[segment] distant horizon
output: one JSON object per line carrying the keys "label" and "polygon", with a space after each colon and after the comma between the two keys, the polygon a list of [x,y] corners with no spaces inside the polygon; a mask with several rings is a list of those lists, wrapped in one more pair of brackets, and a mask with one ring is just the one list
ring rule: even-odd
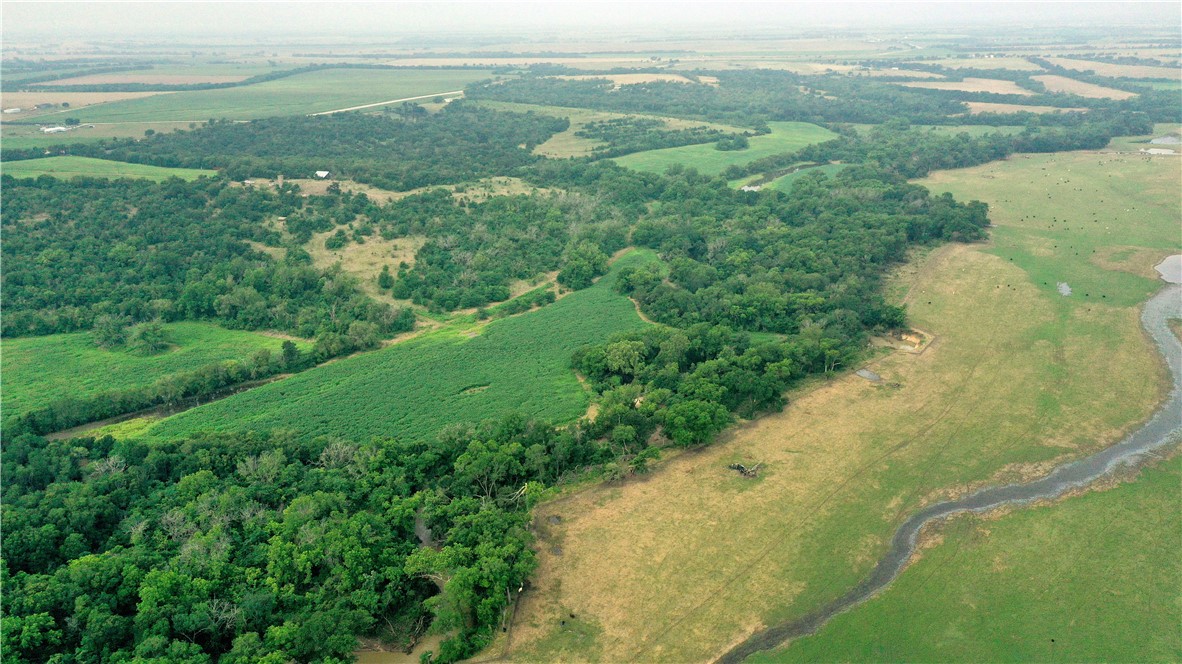
{"label": "distant horizon", "polygon": [[2,8],[4,42],[69,40],[141,42],[185,36],[195,39],[327,42],[358,39],[421,36],[464,38],[546,40],[707,36],[698,34],[709,30],[713,39],[773,34],[787,39],[813,32],[879,32],[911,27],[917,30],[1001,28],[1040,31],[1064,29],[1178,28],[1182,13],[1178,2],[791,2],[589,3],[487,2],[407,2],[385,3],[341,2],[30,2],[6,0]]}

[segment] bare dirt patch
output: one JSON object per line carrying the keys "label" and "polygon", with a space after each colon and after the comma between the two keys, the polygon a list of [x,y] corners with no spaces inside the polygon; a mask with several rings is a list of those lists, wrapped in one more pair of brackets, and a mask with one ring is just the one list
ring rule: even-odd
{"label": "bare dirt patch", "polygon": [[1137,96],[1138,94],[1084,82],[1058,75],[1042,75],[1030,77],[1033,79],[1043,83],[1049,92],[1056,92],[1067,93],[1089,98],[1104,98],[1122,100]]}

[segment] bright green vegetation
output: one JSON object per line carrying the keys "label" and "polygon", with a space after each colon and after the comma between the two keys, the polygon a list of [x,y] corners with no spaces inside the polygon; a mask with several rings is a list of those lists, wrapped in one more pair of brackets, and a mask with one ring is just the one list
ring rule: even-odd
{"label": "bright green vegetation", "polygon": [[853,611],[837,616],[816,635],[799,640],[783,650],[750,658],[754,662],[874,661],[1064,661],[1177,661],[1182,655],[1182,606],[1178,601],[1182,578],[1182,511],[1178,507],[1178,488],[1182,478],[1182,460],[1175,458],[1165,464],[1143,471],[1135,482],[1073,498],[1054,505],[1016,511],[997,519],[961,517],[944,527],[942,543],[928,551],[893,586]]}
{"label": "bright green vegetation", "polygon": [[469,83],[490,77],[486,70],[393,70],[327,69],[242,87],[173,93],[109,103],[80,110],[77,115],[83,122],[176,121],[203,121],[211,118],[244,119],[313,113],[417,96],[459,90]]}
{"label": "bright green vegetation", "polygon": [[454,326],[378,351],[336,362],[167,418],[149,430],[154,437],[169,438],[206,430],[225,431],[291,429],[305,435],[331,435],[363,440],[375,435],[413,440],[428,439],[450,423],[475,422],[513,412],[552,422],[572,421],[586,412],[589,398],[570,369],[570,354],[583,345],[604,341],[613,334],[640,329],[643,325],[630,301],[612,290],[616,272],[655,260],[655,253],[637,250],[623,256],[599,282],[533,312],[489,323],[475,337],[471,327]]}
{"label": "bright green vegetation", "polygon": [[771,133],[750,138],[750,147],[744,150],[724,151],[716,149],[713,143],[655,150],[637,153],[618,158],[614,161],[625,167],[647,172],[663,173],[669,166],[676,165],[695,168],[703,174],[714,175],[722,173],[728,166],[741,165],[772,155],[792,152],[811,144],[825,141],[837,136],[833,132],[813,124],[802,122],[770,122]]}
{"label": "bright green vegetation", "polygon": [[828,164],[812,168],[803,169],[780,177],[764,186],[768,188],[786,192],[790,191],[795,181],[807,174],[818,173],[822,173],[827,176],[832,176],[848,166],[844,164]]}
{"label": "bright green vegetation", "polygon": [[[65,398],[85,398],[112,391],[145,387],[166,376],[195,370],[210,364],[228,360],[246,360],[258,350],[266,349],[278,356],[283,339],[252,332],[228,330],[209,323],[195,322],[165,324],[171,349],[158,355],[141,356],[125,350],[104,350],[96,346],[92,332],[4,339],[2,352],[3,404],[6,415],[28,411]],[[311,346],[304,342],[296,342],[302,351]]]}
{"label": "bright green vegetation", "polygon": [[158,133],[163,133],[189,129],[189,122],[161,122],[157,123],[137,122],[133,123],[103,124],[92,126],[85,126],[63,133],[45,134],[38,126],[5,124],[0,125],[0,134],[5,149],[14,150],[33,148],[45,148],[53,146],[93,143],[114,138],[142,138],[148,130]]}
{"label": "bright green vegetation", "polygon": [[18,178],[32,178],[47,175],[63,179],[79,177],[114,178],[139,178],[162,181],[174,176],[188,181],[203,176],[215,176],[217,171],[201,169],[161,167],[77,156],[56,156],[36,159],[7,162],[3,162],[2,173]]}

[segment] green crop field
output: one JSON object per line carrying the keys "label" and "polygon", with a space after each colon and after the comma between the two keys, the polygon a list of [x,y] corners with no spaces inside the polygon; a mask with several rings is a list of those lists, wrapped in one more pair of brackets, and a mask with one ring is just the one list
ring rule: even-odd
{"label": "green crop field", "polygon": [[148,430],[149,436],[176,437],[203,430],[224,431],[290,429],[305,435],[333,435],[358,440],[377,435],[424,440],[452,422],[476,422],[514,411],[553,422],[571,421],[586,413],[588,397],[569,367],[571,353],[582,345],[599,342],[616,333],[643,327],[631,301],[613,291],[614,273],[622,267],[656,259],[650,251],[633,251],[616,261],[611,272],[592,287],[574,293],[533,312],[489,323],[474,337],[463,327],[449,328],[378,351],[339,361],[169,417]]}
{"label": "green crop field", "polygon": [[18,178],[33,178],[46,175],[64,179],[79,177],[112,178],[140,178],[160,181],[173,177],[190,180],[203,176],[215,176],[217,171],[197,169],[161,167],[77,156],[57,156],[36,159],[6,162],[0,163],[0,172]]}
{"label": "green crop field", "polygon": [[[246,360],[258,349],[267,349],[277,354],[282,346],[282,339],[251,332],[228,330],[211,324],[198,322],[180,322],[165,325],[172,348],[158,355],[140,356],[121,349],[105,350],[97,347],[90,332],[4,339],[0,356],[0,372],[3,376],[3,408],[6,415],[26,412],[64,398],[84,399],[106,392],[144,387],[172,374],[190,371],[224,360]],[[303,351],[310,346],[304,342],[297,342]]]}
{"label": "green crop field", "polygon": [[884,661],[1069,662],[1178,661],[1182,654],[1182,638],[1179,590],[1182,586],[1182,512],[1177,505],[1182,463],[1177,457],[1162,466],[1148,469],[1134,482],[1053,505],[1017,511],[997,519],[970,517],[956,519],[944,529],[942,544],[930,550],[891,587],[862,606],[838,616],[815,635],[798,640],[781,651],[754,656],[748,662]]}
{"label": "green crop field", "polygon": [[80,109],[75,114],[84,122],[185,122],[224,118],[241,120],[273,116],[315,113],[409,97],[459,90],[468,83],[491,77],[487,70],[384,70],[328,69],[242,87],[163,94],[137,99],[112,102]]}
{"label": "green crop field", "polygon": [[790,173],[774,180],[764,187],[776,190],[786,192],[790,191],[794,182],[804,175],[814,173],[822,173],[828,176],[832,176],[848,166],[844,164],[827,164]]}
{"label": "green crop field", "polygon": [[770,155],[789,153],[811,144],[836,138],[836,134],[816,125],[800,122],[770,122],[771,134],[750,137],[750,147],[744,150],[730,151],[717,150],[713,143],[639,152],[615,159],[620,165],[642,171],[662,173],[670,166],[675,164],[695,168],[703,174],[718,175],[730,165],[742,165]]}
{"label": "green crop field", "polygon": [[141,138],[149,130],[159,133],[165,133],[188,129],[190,122],[137,123],[117,123],[82,126],[66,132],[47,134],[41,131],[40,127],[32,125],[15,125],[10,123],[0,124],[0,139],[5,149],[15,150],[33,148],[44,148],[77,144],[87,144],[115,138]]}

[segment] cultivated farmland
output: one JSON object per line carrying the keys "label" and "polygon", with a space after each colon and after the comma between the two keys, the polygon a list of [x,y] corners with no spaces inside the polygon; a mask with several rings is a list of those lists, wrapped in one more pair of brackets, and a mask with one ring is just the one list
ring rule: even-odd
{"label": "cultivated farmland", "polygon": [[1051,75],[1032,76],[1032,78],[1044,84],[1048,91],[1067,93],[1089,98],[1127,99],[1136,96],[1136,93],[1129,92],[1084,82],[1063,76]]}
{"label": "cultivated farmland", "polygon": [[[5,339],[1,362],[4,381],[3,405],[6,414],[19,414],[65,398],[84,399],[105,392],[147,387],[165,376],[192,371],[224,360],[248,360],[255,351],[266,349],[278,356],[283,339],[257,333],[229,330],[208,323],[180,322],[165,325],[171,349],[157,355],[140,356],[122,349],[106,350],[96,347],[92,332],[60,334],[46,336]],[[298,340],[297,346],[307,350],[309,344]]]}
{"label": "cultivated farmland", "polygon": [[36,159],[4,162],[0,165],[0,172],[18,178],[33,178],[46,175],[64,179],[79,177],[112,178],[139,178],[160,181],[173,177],[190,180],[203,176],[215,176],[217,171],[198,169],[162,167],[75,156],[57,156]]}
{"label": "cultivated farmland", "polygon": [[722,173],[728,166],[745,164],[758,159],[776,154],[790,153],[808,145],[832,139],[836,134],[816,125],[800,122],[770,122],[771,133],[749,138],[750,147],[743,150],[726,151],[718,150],[713,143],[639,152],[615,159],[618,164],[641,171],[662,173],[670,166],[675,164],[696,169],[703,174],[714,175]]}
{"label": "cultivated farmland", "polygon": [[487,70],[396,70],[331,69],[301,74],[242,87],[173,93],[138,100],[122,101],[80,111],[77,115],[85,122],[176,121],[202,121],[210,118],[242,120],[280,115],[307,114],[410,97],[458,90],[468,83],[490,77]]}
{"label": "cultivated farmland", "polygon": [[983,92],[999,94],[1030,96],[1034,93],[1019,86],[1011,81],[995,79],[986,79],[966,77],[962,81],[910,82],[899,84],[909,87],[943,90],[953,90],[969,92]]}
{"label": "cultivated farmland", "polygon": [[554,422],[572,421],[585,413],[589,398],[569,367],[571,353],[582,345],[600,342],[617,333],[643,327],[630,300],[613,292],[614,273],[622,267],[656,259],[650,251],[634,251],[617,260],[612,271],[592,287],[574,293],[531,313],[492,322],[481,328],[451,326],[388,348],[332,363],[168,418],[148,430],[149,435],[168,438],[203,430],[293,430],[305,436],[330,435],[358,439],[381,436],[418,440],[429,439],[447,424],[478,421],[514,412]]}

